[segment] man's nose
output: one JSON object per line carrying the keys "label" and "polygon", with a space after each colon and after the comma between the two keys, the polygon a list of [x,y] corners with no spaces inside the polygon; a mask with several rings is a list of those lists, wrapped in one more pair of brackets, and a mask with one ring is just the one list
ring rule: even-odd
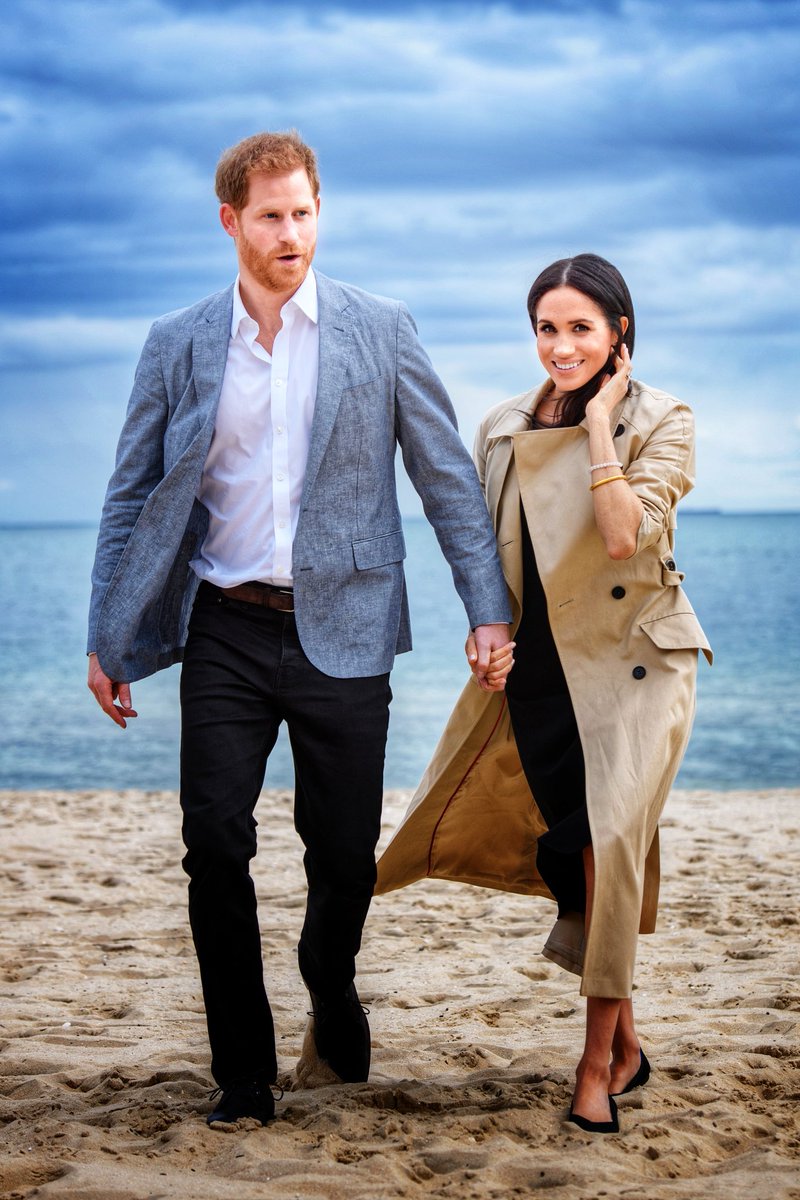
{"label": "man's nose", "polygon": [[280,236],[282,240],[288,243],[294,243],[298,240],[297,235],[297,224],[293,216],[287,216],[282,221],[280,227]]}

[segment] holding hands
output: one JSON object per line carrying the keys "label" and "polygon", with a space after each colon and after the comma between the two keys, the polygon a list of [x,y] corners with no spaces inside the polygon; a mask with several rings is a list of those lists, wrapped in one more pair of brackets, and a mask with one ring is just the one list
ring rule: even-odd
{"label": "holding hands", "polygon": [[489,692],[502,691],[505,687],[506,679],[514,664],[513,653],[515,643],[509,640],[509,631],[507,625],[479,626],[468,635],[465,646],[465,652],[476,683],[483,690]]}

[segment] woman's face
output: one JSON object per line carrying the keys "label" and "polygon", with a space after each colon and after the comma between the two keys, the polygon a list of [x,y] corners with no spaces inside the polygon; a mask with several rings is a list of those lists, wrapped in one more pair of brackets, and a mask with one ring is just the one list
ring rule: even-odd
{"label": "woman's face", "polygon": [[[606,364],[612,349],[616,347],[619,336],[611,327],[603,311],[594,300],[571,286],[560,286],[545,293],[537,305],[535,329],[539,358],[555,385],[558,393],[570,392],[589,382]],[[627,318],[621,317],[623,333],[627,325]]]}

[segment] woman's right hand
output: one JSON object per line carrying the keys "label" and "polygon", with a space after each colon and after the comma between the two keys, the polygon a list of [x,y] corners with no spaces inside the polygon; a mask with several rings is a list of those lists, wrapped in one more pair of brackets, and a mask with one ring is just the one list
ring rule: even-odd
{"label": "woman's right hand", "polygon": [[607,420],[613,411],[626,394],[631,376],[632,364],[627,346],[623,343],[620,354],[614,358],[615,374],[603,376],[600,388],[597,393],[586,405],[586,415],[590,421],[595,414],[602,420]]}

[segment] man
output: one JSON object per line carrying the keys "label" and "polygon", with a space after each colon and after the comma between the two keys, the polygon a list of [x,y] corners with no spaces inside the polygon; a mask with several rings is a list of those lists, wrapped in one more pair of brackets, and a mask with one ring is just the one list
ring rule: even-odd
{"label": "man", "polygon": [[509,608],[489,518],[474,469],[456,431],[453,409],[420,344],[406,307],[312,272],[320,187],[314,153],[294,132],[256,134],[225,152],[215,177],[222,225],[235,242],[239,272],[233,287],[154,323],[142,353],[103,511],[94,570],[89,635],[89,686],[106,713],[121,727],[134,716],[129,683],[182,659],[181,797],[190,920],[199,963],[212,1053],[212,1072],[223,1093],[208,1122],[219,1127],[249,1116],[264,1124],[275,1114],[271,1085],[277,1073],[273,1022],[263,980],[260,935],[249,863],[256,851],[254,810],[281,721],[287,722],[296,772],[295,823],[304,844],[309,898],[299,946],[299,968],[311,995],[313,1049],[341,1081],[367,1079],[370,1054],[369,1028],[354,985],[355,961],[373,888],[393,657],[412,647],[402,560],[405,552],[394,477],[396,443],[452,570],[476,640],[475,678],[486,689],[490,653],[508,641]]}

